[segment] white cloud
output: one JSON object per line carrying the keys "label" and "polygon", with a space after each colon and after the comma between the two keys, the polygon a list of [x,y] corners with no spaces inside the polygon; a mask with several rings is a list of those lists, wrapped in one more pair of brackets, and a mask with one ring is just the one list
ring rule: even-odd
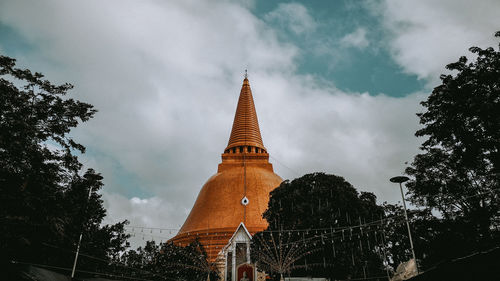
{"label": "white cloud", "polygon": [[441,73],[445,73],[444,65],[457,61],[460,56],[469,55],[468,48],[472,46],[488,47],[497,45],[493,35],[499,28],[500,1],[494,0],[481,0],[477,1],[459,0],[445,0],[441,1],[425,0],[416,1],[384,0],[382,5],[378,7],[378,12],[382,15],[386,27],[390,32],[389,45],[394,58],[403,68],[406,72],[418,75],[419,78],[428,79],[431,85],[435,86]]}
{"label": "white cloud", "polygon": [[[103,223],[106,224],[112,224],[126,220],[130,222],[126,229],[127,233],[131,235],[130,243],[133,248],[141,245],[148,240],[154,240],[158,242],[167,240],[173,237],[179,228],[179,225],[174,225],[165,224],[166,222],[179,221],[183,220],[189,212],[189,209],[176,206],[176,202],[170,202],[158,197],[142,198],[134,197],[129,199],[117,193],[108,193],[104,191],[103,196],[104,205],[107,210],[107,216]],[[157,228],[167,228],[160,231],[160,229],[142,229],[147,226]]]}
{"label": "white cloud", "polygon": [[413,134],[418,128],[418,120],[414,113],[421,111],[419,101],[425,98],[425,94],[421,93],[410,95],[404,98],[394,98],[383,95],[371,96],[366,93],[346,93],[332,87],[325,86],[319,87],[318,82],[304,77],[284,77],[278,74],[268,77],[255,77],[253,87],[263,137],[277,172],[284,178],[294,178],[310,172],[322,171],[343,176],[355,186],[362,190],[375,192],[380,200],[397,201],[398,197],[388,179],[403,172],[406,161],[410,162],[422,140],[415,138]]}
{"label": "white cloud", "polygon": [[[242,80],[243,69],[248,68],[264,142],[272,157],[277,173],[286,178],[293,178],[308,172],[323,171],[344,176],[359,189],[375,192],[382,200],[396,201],[400,196],[387,179],[401,173],[404,165],[416,151],[419,141],[413,135],[417,127],[415,112],[419,111],[418,101],[423,98],[422,93],[394,99],[383,95],[371,96],[365,93],[345,93],[323,81],[294,73],[297,48],[279,41],[273,28],[258,19],[245,7],[230,2],[166,1],[117,1],[55,2],[3,1],[0,5],[0,18],[2,23],[13,27],[34,46],[20,62],[46,74],[49,79],[75,83],[74,97],[94,104],[99,111],[96,117],[76,130],[75,137],[90,149],[85,164],[103,173],[106,185],[103,194],[108,210],[108,223],[128,218],[133,224],[167,227],[175,227],[182,224],[202,185],[216,170],[228,138]],[[284,4],[277,9],[292,9],[298,15],[289,27],[299,33],[314,28],[314,22],[295,4]],[[152,195],[129,199],[123,196],[131,185]],[[134,176],[138,183],[126,182],[125,176]],[[294,174],[280,162],[299,173]]]}
{"label": "white cloud", "polygon": [[340,41],[341,44],[346,47],[356,47],[362,49],[368,47],[370,43],[366,37],[366,30],[363,28],[358,28],[353,32],[344,36]]}
{"label": "white cloud", "polygon": [[292,31],[297,34],[301,34],[307,32],[313,31],[317,28],[317,24],[313,17],[309,13],[306,7],[300,4],[296,3],[280,3],[277,8],[266,15],[265,19],[270,22],[275,22]]}

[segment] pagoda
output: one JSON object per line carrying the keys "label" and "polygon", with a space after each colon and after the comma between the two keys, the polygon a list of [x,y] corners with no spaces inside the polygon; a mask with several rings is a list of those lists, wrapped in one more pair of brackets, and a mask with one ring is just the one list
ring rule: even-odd
{"label": "pagoda", "polygon": [[262,216],[268,206],[269,194],[273,189],[279,186],[282,181],[281,177],[274,173],[272,165],[269,161],[269,154],[263,144],[251,89],[247,74],[245,74],[228,143],[222,154],[222,161],[218,166],[217,173],[208,179],[201,189],[189,215],[178,233],[171,241],[178,245],[186,245],[196,239],[204,246],[210,262],[217,261],[223,265],[224,280],[238,280],[243,270],[252,275],[251,281],[255,278],[256,271],[247,269],[251,268],[249,242],[253,234],[266,229],[268,225],[266,220]]}

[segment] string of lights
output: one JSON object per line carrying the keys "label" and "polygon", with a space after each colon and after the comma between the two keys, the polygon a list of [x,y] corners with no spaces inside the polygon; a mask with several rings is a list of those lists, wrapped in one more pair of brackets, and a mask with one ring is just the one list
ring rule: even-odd
{"label": "string of lights", "polygon": [[[396,219],[399,219],[405,217],[402,215],[396,215],[388,217],[366,223],[359,224],[346,226],[337,226],[333,227],[333,226],[317,228],[297,229],[291,229],[269,230],[265,230],[261,232],[306,232],[306,233],[318,231],[344,230],[348,230],[352,228],[356,228],[365,227],[373,225],[377,225],[385,223],[389,223]],[[150,234],[153,234],[153,230],[174,230],[170,228],[150,227],[142,226],[127,226],[126,229],[127,232],[144,234],[146,236],[155,236]],[[202,232],[198,232],[200,233],[192,234],[195,236],[203,236]],[[171,239],[163,236],[157,236],[156,237],[162,238]],[[144,230],[150,230],[149,234],[145,233]],[[142,232],[135,232],[135,229],[140,230]],[[207,235],[212,235],[211,233]]]}
{"label": "string of lights", "polygon": [[[346,242],[353,243],[359,243],[357,247],[363,252],[363,249],[372,250],[379,252],[383,250],[380,243],[384,243],[383,232],[384,223],[390,223],[393,225],[405,223],[402,216],[392,216],[394,217],[378,220],[364,224],[334,229],[308,230],[306,238],[305,233],[289,232],[282,231],[277,234],[280,236],[282,235],[295,236],[296,240],[282,245],[287,246],[294,245],[298,243],[312,245],[320,244],[324,245],[327,243],[332,245],[334,257],[336,253],[335,244],[339,245]],[[218,241],[218,243],[211,243],[211,245],[216,245],[222,249],[225,245],[224,241]],[[260,234],[268,233],[271,235],[276,234],[276,232],[264,232]]]}
{"label": "string of lights", "polygon": [[[386,217],[378,220],[363,224],[359,225],[344,226],[334,227],[312,228],[302,229],[293,229],[271,230],[264,230],[264,232],[285,232],[283,231],[292,232],[305,232],[325,230],[335,229],[346,229],[356,227],[363,227],[370,224],[376,224],[382,221],[389,221],[394,218],[404,217],[401,215],[395,215],[390,217]],[[156,229],[159,233],[163,233],[165,231],[170,233],[168,234],[176,234],[181,228],[169,227],[157,227],[126,225],[125,228],[128,229],[132,229],[131,232],[135,232],[135,229],[140,229],[142,233],[145,230],[150,230],[151,235]],[[466,199],[481,196],[500,191],[500,189],[493,189],[488,191],[468,196],[461,198]],[[414,211],[410,210],[409,212],[410,214]],[[171,238],[165,237],[163,237],[169,239]]]}
{"label": "string of lights", "polygon": [[[404,221],[402,216],[391,216],[393,217],[377,220],[362,224],[339,228],[333,230],[324,228],[318,229],[306,229],[311,236],[304,239],[299,236],[305,233],[293,232],[286,232],[282,231],[278,233],[279,236],[283,235],[294,236],[299,239],[290,243],[286,243],[281,246],[288,246],[294,244],[300,243],[308,247],[314,247],[324,245],[327,243],[331,243],[333,248],[333,256],[335,256],[335,248],[334,241],[348,242],[357,244],[353,244],[357,249],[354,251],[377,251],[382,256],[382,251],[384,251],[380,243],[384,243],[382,235],[383,230],[379,229],[390,223],[393,225],[396,223],[403,223]],[[299,267],[304,268],[319,266],[327,267],[332,265],[323,260],[324,263],[298,265]],[[374,243],[372,248],[370,244],[370,235],[375,241],[378,233],[380,233],[379,243]],[[368,238],[365,243],[360,240],[364,238]],[[371,278],[359,278],[359,280],[367,280]],[[276,232],[267,232],[271,235],[276,234]],[[217,244],[224,246],[222,242]],[[354,257],[353,255],[353,264],[355,264]]]}

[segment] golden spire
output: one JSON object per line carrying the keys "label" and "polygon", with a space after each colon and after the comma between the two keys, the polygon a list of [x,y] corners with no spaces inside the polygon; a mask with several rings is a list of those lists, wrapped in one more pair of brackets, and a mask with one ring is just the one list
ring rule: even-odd
{"label": "golden spire", "polygon": [[245,69],[245,76],[241,90],[235,115],[232,129],[228,144],[225,151],[237,147],[256,147],[265,151],[261,136],[256,112],[247,72]]}
{"label": "golden spire", "polygon": [[262,216],[268,205],[269,193],[281,183],[282,179],[274,173],[272,165],[268,160],[269,156],[263,145],[252,95],[247,74],[241,90],[228,147],[221,156],[222,161],[218,166],[217,173],[208,180],[202,188],[192,208],[190,213],[179,232],[171,241],[178,245],[186,245],[197,239],[204,245],[210,262],[214,262],[223,248],[242,222],[251,235],[266,229],[268,225],[266,220]]}

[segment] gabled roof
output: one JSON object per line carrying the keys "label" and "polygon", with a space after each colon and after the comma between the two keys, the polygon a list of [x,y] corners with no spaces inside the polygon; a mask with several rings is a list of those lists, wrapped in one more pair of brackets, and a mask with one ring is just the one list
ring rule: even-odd
{"label": "gabled roof", "polygon": [[247,229],[243,222],[241,222],[234,233],[233,234],[229,240],[227,245],[224,247],[224,251],[225,250],[232,244],[234,239],[235,239],[237,235],[240,231],[240,229],[243,229],[244,233],[247,235],[250,240],[252,239],[252,235],[250,233]]}

